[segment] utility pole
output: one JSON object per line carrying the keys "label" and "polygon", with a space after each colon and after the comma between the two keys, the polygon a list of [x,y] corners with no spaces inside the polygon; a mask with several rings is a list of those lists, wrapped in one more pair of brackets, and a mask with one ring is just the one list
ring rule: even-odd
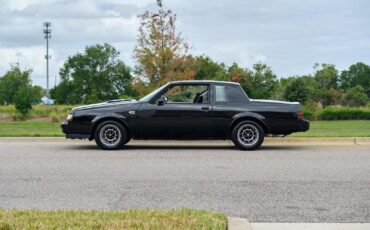
{"label": "utility pole", "polygon": [[46,95],[48,101],[49,99],[49,60],[51,57],[49,54],[49,39],[51,39],[51,31],[50,26],[51,28],[51,23],[49,22],[44,22],[44,30],[43,28],[44,37],[46,40],[46,53],[45,57],[46,61],[46,79],[47,77],[46,86]]}

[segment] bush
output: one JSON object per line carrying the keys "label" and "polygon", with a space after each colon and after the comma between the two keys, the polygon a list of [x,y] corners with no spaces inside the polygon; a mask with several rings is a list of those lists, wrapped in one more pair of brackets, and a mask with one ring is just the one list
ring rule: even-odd
{"label": "bush", "polygon": [[56,113],[52,113],[50,116],[51,121],[54,122],[59,122],[59,118]]}
{"label": "bush", "polygon": [[130,100],[134,99],[134,97],[127,95],[122,95],[118,98],[121,99],[125,99]]}
{"label": "bush", "polygon": [[54,113],[58,115],[59,116],[67,116],[67,115],[73,107],[77,107],[76,106],[68,105],[36,105],[38,106],[34,106],[32,111],[31,113],[32,117],[48,117],[52,115]]}
{"label": "bush", "polygon": [[14,97],[15,107],[19,113],[20,112],[25,117],[32,108],[32,98],[29,89],[25,88],[19,88]]}
{"label": "bush", "polygon": [[366,94],[364,89],[360,86],[358,85],[354,87],[349,89],[343,96],[341,101],[342,105],[353,107],[361,106],[365,106],[367,104],[368,100],[367,94]]}
{"label": "bush", "polygon": [[359,108],[339,107],[327,107],[319,114],[318,118],[321,120],[370,120],[370,109],[364,108]]}
{"label": "bush", "polygon": [[[5,106],[0,106],[0,113],[8,114],[12,114],[16,113],[16,109],[15,109],[14,105],[3,105]],[[369,105],[370,107],[370,104]]]}
{"label": "bush", "polygon": [[304,119],[311,120],[317,120],[317,112],[312,110],[308,108],[303,107],[302,110],[303,115]]}
{"label": "bush", "polygon": [[5,222],[1,220],[0,221],[0,230],[12,230],[13,228],[10,224]]}
{"label": "bush", "polygon": [[18,112],[17,112],[13,114],[12,117],[13,121],[23,121],[29,119],[30,117],[29,113],[25,115],[22,114]]}
{"label": "bush", "polygon": [[9,105],[5,106],[0,106],[0,117],[13,117],[14,120],[23,120],[26,118],[32,119],[47,118],[51,118],[55,114],[59,119],[59,121],[65,118],[72,108],[78,106],[76,105],[35,105],[33,106],[31,111],[29,111],[27,115],[23,116],[20,112],[17,111],[14,105]]}
{"label": "bush", "polygon": [[302,106],[302,110],[303,116],[305,119],[312,120],[317,120],[318,118],[319,113],[322,111],[322,107],[319,103],[311,101],[311,102],[308,103]]}

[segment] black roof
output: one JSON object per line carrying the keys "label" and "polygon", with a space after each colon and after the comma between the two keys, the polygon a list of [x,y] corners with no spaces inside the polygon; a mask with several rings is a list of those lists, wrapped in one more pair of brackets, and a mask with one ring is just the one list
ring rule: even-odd
{"label": "black roof", "polygon": [[239,83],[235,82],[225,81],[209,80],[182,80],[181,81],[177,81],[167,82],[170,84],[175,83],[194,84],[203,84],[201,83],[206,84],[216,83],[227,84],[234,84],[239,85]]}

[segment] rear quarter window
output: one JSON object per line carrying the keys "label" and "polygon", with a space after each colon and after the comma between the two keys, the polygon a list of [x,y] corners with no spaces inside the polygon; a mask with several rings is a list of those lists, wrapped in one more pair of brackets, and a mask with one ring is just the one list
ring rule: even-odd
{"label": "rear quarter window", "polygon": [[246,94],[242,88],[238,85],[228,85],[227,88],[227,98],[229,103],[244,103],[248,102],[248,99]]}

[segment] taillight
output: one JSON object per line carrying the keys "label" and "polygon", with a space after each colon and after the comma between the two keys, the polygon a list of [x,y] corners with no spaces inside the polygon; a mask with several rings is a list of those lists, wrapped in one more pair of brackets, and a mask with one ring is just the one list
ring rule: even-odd
{"label": "taillight", "polygon": [[303,118],[303,114],[300,110],[298,113],[297,111],[297,118],[300,120],[304,119]]}

